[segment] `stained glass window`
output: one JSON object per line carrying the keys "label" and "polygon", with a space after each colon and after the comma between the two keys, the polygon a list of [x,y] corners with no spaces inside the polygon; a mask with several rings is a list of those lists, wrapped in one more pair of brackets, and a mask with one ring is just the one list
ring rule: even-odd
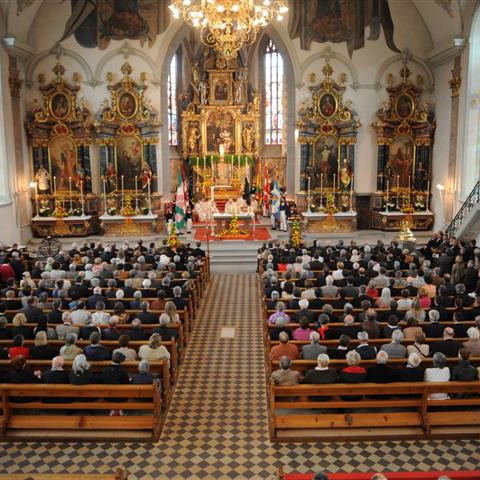
{"label": "stained glass window", "polygon": [[177,97],[177,82],[178,78],[177,63],[177,53],[172,57],[167,83],[168,111],[168,137],[169,145],[178,146],[178,120]]}
{"label": "stained glass window", "polygon": [[283,138],[283,91],[284,87],[283,82],[284,66],[282,57],[273,41],[270,39],[266,46],[265,53],[265,90],[264,94],[265,102],[265,145],[281,145]]}

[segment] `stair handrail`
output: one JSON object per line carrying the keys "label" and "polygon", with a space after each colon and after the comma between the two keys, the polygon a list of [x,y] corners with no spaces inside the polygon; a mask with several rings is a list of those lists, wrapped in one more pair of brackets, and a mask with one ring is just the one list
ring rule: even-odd
{"label": "stair handrail", "polygon": [[447,236],[454,236],[458,228],[463,222],[465,218],[470,212],[476,204],[480,203],[480,179],[473,188],[467,198],[463,203],[461,207],[446,229]]}

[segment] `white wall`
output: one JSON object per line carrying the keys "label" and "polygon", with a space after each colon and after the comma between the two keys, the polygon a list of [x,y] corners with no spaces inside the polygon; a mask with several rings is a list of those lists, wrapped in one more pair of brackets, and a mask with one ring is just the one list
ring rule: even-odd
{"label": "white wall", "polygon": [[[293,70],[287,73],[294,76],[295,91],[288,94],[294,97],[297,112],[308,94],[309,73],[316,72],[318,81],[322,78],[321,70],[327,58],[335,71],[334,78],[344,71],[348,77],[348,86],[343,99],[351,99],[362,125],[359,131],[356,152],[356,173],[355,188],[360,193],[374,192],[376,183],[377,153],[375,134],[371,124],[375,119],[375,113],[386,99],[385,80],[389,73],[393,74],[398,82],[401,63],[398,55],[387,47],[382,36],[378,41],[369,41],[367,28],[364,48],[353,52],[353,57],[349,58],[345,43],[335,44],[324,44],[312,43],[310,51],[300,50],[298,39],[290,41],[286,30],[287,20],[273,27],[287,47]],[[112,41],[106,50],[80,48],[73,36],[62,43],[63,48],[72,51],[71,56],[62,56],[61,61],[67,71],[66,79],[70,79],[73,72],[80,73],[82,81],[80,97],[84,97],[86,106],[94,113],[99,110],[101,102],[109,96],[105,83],[106,72],[113,71],[115,80],[120,78],[120,68],[125,59],[121,48],[124,42]],[[428,87],[428,78],[432,73],[422,60],[435,47],[433,40],[414,3],[408,0],[389,2],[395,26],[395,43],[400,50],[407,48],[414,56],[409,63],[412,74],[411,78],[414,82],[418,73],[423,76]],[[164,118],[162,107],[165,103],[165,86],[152,84],[153,80],[161,80],[164,58],[168,53],[170,44],[185,28],[181,21],[173,21],[165,33],[158,36],[153,46],[140,46],[140,41],[127,41],[133,51],[127,60],[134,68],[133,77],[137,79],[142,71],[147,73],[147,97]],[[450,121],[450,96],[448,86],[451,65],[447,63],[434,70],[435,93],[426,92],[424,99],[434,101],[438,126],[435,141],[432,184],[445,181]],[[65,23],[70,13],[70,2],[53,3],[44,1],[28,33],[28,43],[35,48],[38,55],[49,50],[62,35]],[[53,79],[52,69],[55,63],[53,54],[42,57],[34,57],[29,70],[32,80],[36,80],[39,73],[45,74],[47,83]],[[160,175],[170,169],[168,158],[168,148],[158,147],[158,170]],[[34,84],[32,88],[22,90],[25,108],[29,109],[34,98],[39,98],[38,85]],[[295,158],[288,158],[288,162],[295,166],[288,171],[295,172],[294,186],[299,189],[299,148],[294,148]],[[97,157],[94,144],[92,157],[94,161],[92,166],[93,176],[98,172]],[[431,207],[440,215],[437,192],[433,188],[434,200]],[[162,126],[160,136],[162,142],[166,142],[166,126]],[[166,194],[167,184],[160,182],[162,193]],[[85,84],[89,80],[102,83],[96,86]],[[24,152],[28,159],[29,152]]]}

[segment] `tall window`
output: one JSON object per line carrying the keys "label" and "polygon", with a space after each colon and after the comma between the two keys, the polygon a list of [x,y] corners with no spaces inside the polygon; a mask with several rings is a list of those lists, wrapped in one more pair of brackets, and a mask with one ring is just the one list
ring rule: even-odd
{"label": "tall window", "polygon": [[266,46],[265,53],[265,145],[281,145],[283,138],[283,86],[284,66],[282,57],[273,41],[269,40]]}
{"label": "tall window", "polygon": [[178,79],[177,62],[177,52],[172,58],[167,83],[168,107],[168,137],[169,145],[178,146],[178,121],[177,98],[177,83]]}

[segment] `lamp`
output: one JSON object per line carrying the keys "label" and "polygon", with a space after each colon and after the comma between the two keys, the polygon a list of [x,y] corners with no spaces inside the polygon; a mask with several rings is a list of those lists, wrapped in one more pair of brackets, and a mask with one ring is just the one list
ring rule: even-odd
{"label": "lamp", "polygon": [[259,28],[264,27],[275,19],[281,21],[288,8],[283,0],[172,0],[169,6],[175,19],[182,15],[184,20],[193,27],[199,30],[202,43],[209,47],[213,47],[221,57],[227,61],[232,60],[243,46],[254,42]]}

